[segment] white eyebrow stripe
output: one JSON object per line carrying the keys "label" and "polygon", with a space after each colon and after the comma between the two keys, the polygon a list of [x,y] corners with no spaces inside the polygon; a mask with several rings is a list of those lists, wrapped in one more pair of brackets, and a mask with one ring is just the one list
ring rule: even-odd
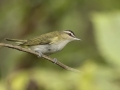
{"label": "white eyebrow stripe", "polygon": [[71,32],[72,36],[74,36],[73,32],[72,34]]}
{"label": "white eyebrow stripe", "polygon": [[74,32],[68,31],[67,30],[63,32],[71,34],[74,38],[76,36],[72,33]]}
{"label": "white eyebrow stripe", "polygon": [[69,31],[64,31],[64,32],[68,33],[72,33]]}

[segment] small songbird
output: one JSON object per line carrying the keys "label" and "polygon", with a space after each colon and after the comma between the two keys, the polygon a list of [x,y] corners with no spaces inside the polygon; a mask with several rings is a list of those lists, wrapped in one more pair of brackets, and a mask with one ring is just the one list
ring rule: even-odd
{"label": "small songbird", "polygon": [[5,40],[10,41],[18,43],[19,46],[27,47],[27,48],[32,50],[38,53],[39,53],[39,57],[41,57],[43,53],[44,54],[51,54],[61,50],[65,47],[66,44],[72,41],[77,40],[82,40],[78,38],[77,39],[74,33],[70,30],[65,30],[63,31],[56,31],[44,34],[34,38],[25,40],[13,39],[7,39]]}

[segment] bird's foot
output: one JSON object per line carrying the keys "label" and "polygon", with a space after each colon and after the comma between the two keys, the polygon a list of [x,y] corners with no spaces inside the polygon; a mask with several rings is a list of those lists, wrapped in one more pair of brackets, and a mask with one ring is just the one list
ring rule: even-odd
{"label": "bird's foot", "polygon": [[43,54],[40,52],[39,53],[38,58],[42,57]]}
{"label": "bird's foot", "polygon": [[38,57],[38,58],[42,57],[43,54],[40,52],[38,51],[34,51],[37,52],[39,54]]}
{"label": "bird's foot", "polygon": [[58,63],[57,62],[57,59],[56,58],[52,59],[54,60],[54,64]]}

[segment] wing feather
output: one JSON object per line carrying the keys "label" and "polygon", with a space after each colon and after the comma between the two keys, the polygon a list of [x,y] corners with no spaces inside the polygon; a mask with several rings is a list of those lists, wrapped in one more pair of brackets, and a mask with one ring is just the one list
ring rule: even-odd
{"label": "wing feather", "polygon": [[28,41],[20,45],[28,46],[41,45],[50,44],[54,43],[54,41],[58,40],[59,36],[58,35],[58,31],[54,32],[52,32],[50,33],[44,34],[35,38],[30,39],[26,40]]}

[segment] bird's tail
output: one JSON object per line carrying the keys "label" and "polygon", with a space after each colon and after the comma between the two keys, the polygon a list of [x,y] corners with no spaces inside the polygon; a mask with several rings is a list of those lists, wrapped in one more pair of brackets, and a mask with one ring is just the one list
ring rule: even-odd
{"label": "bird's tail", "polygon": [[19,45],[23,44],[23,43],[27,42],[27,40],[23,40],[15,39],[10,39],[6,38],[5,40],[17,43]]}

